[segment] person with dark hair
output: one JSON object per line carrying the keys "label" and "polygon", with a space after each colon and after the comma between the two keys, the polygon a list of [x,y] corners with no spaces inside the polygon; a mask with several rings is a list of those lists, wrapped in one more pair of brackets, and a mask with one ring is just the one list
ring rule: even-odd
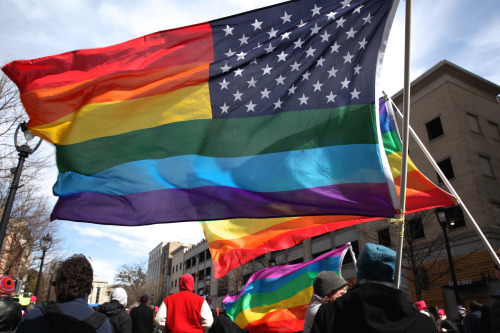
{"label": "person with dark hair", "polygon": [[112,333],[110,322],[106,316],[93,310],[88,304],[88,297],[91,292],[93,279],[93,269],[87,258],[81,254],[76,254],[66,259],[58,265],[55,275],[55,280],[51,282],[54,287],[57,300],[55,304],[49,305],[45,307],[38,307],[31,310],[26,313],[15,331],[21,333],[25,332],[48,333],[57,328],[64,330],[65,327],[89,327],[97,333]]}
{"label": "person with dark hair", "polygon": [[479,333],[480,331],[479,329],[481,317],[481,311],[483,307],[483,305],[477,301],[474,300],[470,302],[469,309],[469,314],[468,314],[464,317],[463,322],[464,332],[467,333]]}
{"label": "person with dark hair", "polygon": [[0,332],[14,331],[21,320],[22,316],[22,305],[11,298],[11,294],[14,293],[15,288],[15,284],[12,278],[8,276],[2,276],[0,279]]}
{"label": "person with dark hair", "polygon": [[356,332],[380,332],[433,333],[437,332],[436,326],[430,317],[419,312],[413,305],[406,294],[394,284],[396,257],[396,252],[382,245],[367,243],[364,249],[360,254],[356,264],[357,270],[357,282],[346,294],[332,302],[327,302],[321,305],[315,317],[311,333],[322,333],[333,332],[337,333]]}
{"label": "person with dark hair", "polygon": [[103,303],[102,305],[97,308],[97,311],[104,314],[109,318],[111,325],[113,333],[132,333],[132,320],[128,313],[125,311],[125,307],[127,304],[127,295],[126,291],[122,287],[118,287],[111,292],[110,302]]}
{"label": "person with dark hair", "polygon": [[153,332],[154,324],[154,311],[149,305],[149,296],[145,294],[140,297],[140,304],[132,309],[130,313],[130,316],[132,320],[132,333],[149,333]]}

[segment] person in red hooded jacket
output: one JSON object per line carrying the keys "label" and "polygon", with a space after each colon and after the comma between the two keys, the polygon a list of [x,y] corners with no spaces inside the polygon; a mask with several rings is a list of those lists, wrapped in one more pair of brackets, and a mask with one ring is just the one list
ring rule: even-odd
{"label": "person in red hooded jacket", "polygon": [[193,294],[194,280],[193,275],[185,274],[180,278],[180,291],[172,295],[166,297],[162,303],[159,309],[155,319],[158,326],[167,333],[198,332],[207,332],[212,325],[214,319],[208,304],[204,298],[194,293]]}

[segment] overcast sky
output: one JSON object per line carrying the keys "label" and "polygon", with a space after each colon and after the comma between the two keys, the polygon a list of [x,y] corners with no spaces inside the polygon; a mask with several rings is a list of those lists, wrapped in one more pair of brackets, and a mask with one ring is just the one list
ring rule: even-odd
{"label": "overcast sky", "polygon": [[[208,21],[283,1],[243,0],[142,0],[0,0],[0,65],[12,60],[37,58],[79,49],[108,46],[158,31]],[[414,79],[442,60],[446,59],[467,70],[500,85],[500,7],[497,0],[466,1],[462,0],[419,0],[413,2],[412,32],[411,75]],[[67,254],[82,253],[93,258],[93,265],[98,278],[113,280],[117,267],[125,263],[147,261],[149,252],[162,241],[198,242],[204,237],[200,226],[196,223],[167,224],[143,227],[116,227],[61,221],[59,237],[64,237]],[[391,95],[403,88],[404,41],[404,18],[406,2],[401,0],[388,43],[382,74],[382,88]],[[55,165],[47,179],[45,188],[49,195],[56,176]],[[45,149],[38,153],[52,154],[53,150],[46,142]]]}

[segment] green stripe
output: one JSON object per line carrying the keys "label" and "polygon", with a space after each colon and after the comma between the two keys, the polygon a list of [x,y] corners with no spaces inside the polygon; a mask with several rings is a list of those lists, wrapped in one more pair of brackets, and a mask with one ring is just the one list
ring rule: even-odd
{"label": "green stripe", "polygon": [[382,139],[386,155],[388,156],[393,153],[396,152],[401,152],[402,150],[401,143],[396,130],[393,130],[382,135]]}
{"label": "green stripe", "polygon": [[164,125],[153,128],[135,131],[115,136],[95,139],[71,145],[56,145],[58,167],[60,172],[72,171],[80,174],[91,175],[120,164],[138,160],[157,159],[186,155],[197,155],[217,157],[237,157],[348,144],[372,144],[377,142],[376,136],[375,105],[357,105],[331,109],[288,112],[275,115],[246,118],[236,118],[186,121]]}

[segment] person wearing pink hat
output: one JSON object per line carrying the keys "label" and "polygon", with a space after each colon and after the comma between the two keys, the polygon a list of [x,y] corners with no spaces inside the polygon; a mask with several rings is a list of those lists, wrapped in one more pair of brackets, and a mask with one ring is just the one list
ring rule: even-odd
{"label": "person wearing pink hat", "polygon": [[0,332],[10,331],[14,331],[22,318],[22,309],[21,304],[13,300],[10,296],[15,291],[15,285],[13,279],[8,276],[2,276],[0,279]]}
{"label": "person wearing pink hat", "polygon": [[447,317],[444,310],[440,309],[437,313],[438,313],[440,322],[439,325],[439,332],[456,333],[460,333],[460,331],[456,324],[451,320],[447,318]]}

